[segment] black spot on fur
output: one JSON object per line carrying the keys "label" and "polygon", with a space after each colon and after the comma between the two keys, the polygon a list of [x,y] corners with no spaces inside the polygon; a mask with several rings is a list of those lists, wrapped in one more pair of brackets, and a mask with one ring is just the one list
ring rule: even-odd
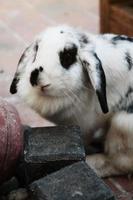
{"label": "black spot on fur", "polygon": [[[19,66],[21,62],[22,63],[26,57],[27,56],[29,55],[26,55],[27,51],[31,48],[32,45],[31,45],[27,47],[23,53],[19,60],[18,64]],[[33,49],[34,51],[34,57],[32,62],[35,62],[38,50],[39,47],[37,43],[36,43]]]}
{"label": "black spot on fur", "polygon": [[80,41],[86,44],[89,42],[87,36],[83,34],[82,34],[80,38]]}
{"label": "black spot on fur", "polygon": [[[30,46],[26,48],[19,60],[18,65],[22,62],[23,62],[26,56],[27,56],[26,53],[31,47],[31,44]],[[32,62],[35,62],[38,50],[39,47],[37,43],[36,43],[33,49],[34,51],[34,57]]]}
{"label": "black spot on fur", "polygon": [[127,92],[126,93],[125,97],[126,96],[127,99],[132,92],[133,92],[133,88],[129,87]]}
{"label": "black spot on fur", "polygon": [[89,43],[88,37],[84,34],[81,34],[79,40],[81,47],[83,47],[87,44]]}
{"label": "black spot on fur", "polygon": [[39,47],[37,43],[36,44],[34,47],[34,51],[35,51],[33,62],[35,62],[38,50]]}
{"label": "black spot on fur", "polygon": [[97,60],[98,61],[96,65],[96,70],[97,70],[100,77],[100,82],[99,86],[100,88],[101,89],[97,90],[96,91],[101,107],[103,112],[106,113],[108,112],[108,107],[106,95],[106,79],[105,74],[103,69],[101,60],[99,58],[95,52],[94,55],[94,56]]}
{"label": "black spot on fur", "polygon": [[131,56],[128,51],[127,53],[126,51],[126,53],[125,56],[126,54],[125,58],[127,62],[128,68],[130,71],[132,69],[133,65],[133,61]]}
{"label": "black spot on fur", "polygon": [[31,74],[30,78],[30,82],[32,86],[36,86],[38,83],[38,79],[39,71],[40,70],[36,69],[32,71]]}
{"label": "black spot on fur", "polygon": [[22,62],[23,62],[23,61],[26,56],[26,51],[30,48],[28,47],[27,47],[21,56],[19,60],[18,65]]}
{"label": "black spot on fur", "polygon": [[74,43],[72,46],[68,48],[64,48],[64,50],[60,52],[59,53],[60,62],[62,66],[66,69],[70,69],[68,68],[77,61],[77,57],[76,59],[77,53],[77,47]]}
{"label": "black spot on fur", "polygon": [[15,76],[11,84],[10,89],[10,93],[13,94],[17,93],[17,84],[19,81],[19,77],[18,76],[20,75],[16,74],[15,75]]}
{"label": "black spot on fur", "polygon": [[[107,113],[108,111],[108,107],[106,93],[106,79],[105,74],[103,69],[101,60],[99,58],[96,53],[93,53],[93,55],[96,60],[96,68],[97,74],[99,77],[99,85],[97,89],[96,88],[96,92],[100,105],[103,112],[103,113]],[[83,66],[87,66],[90,64],[88,62],[84,60],[82,61],[80,60]],[[84,67],[86,68],[88,67]]]}
{"label": "black spot on fur", "polygon": [[133,106],[133,104],[131,100],[131,96],[133,93],[133,88],[131,87],[129,87],[127,91],[123,97],[120,97],[120,99],[116,105],[111,109],[116,112],[117,111],[124,111],[129,113],[133,112],[133,108],[132,110]]}
{"label": "black spot on fur", "polygon": [[41,65],[39,68],[40,73],[41,72],[43,71],[43,67]]}
{"label": "black spot on fur", "polygon": [[61,34],[65,33],[63,32],[65,31],[60,31]]}
{"label": "black spot on fur", "polygon": [[128,106],[126,111],[128,112],[126,113],[133,113],[133,103]]}
{"label": "black spot on fur", "polygon": [[112,42],[113,44],[117,44],[118,43],[116,42],[123,41],[133,42],[133,37],[129,37],[124,35],[118,35],[112,38]]}

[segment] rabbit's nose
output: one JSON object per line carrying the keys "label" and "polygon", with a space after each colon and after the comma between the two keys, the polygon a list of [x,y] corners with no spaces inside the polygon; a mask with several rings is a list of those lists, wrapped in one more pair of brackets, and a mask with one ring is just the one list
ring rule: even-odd
{"label": "rabbit's nose", "polygon": [[32,71],[31,74],[30,78],[30,82],[32,86],[37,86],[38,85],[38,81],[39,73],[43,71],[43,68],[40,66],[38,70],[37,68]]}

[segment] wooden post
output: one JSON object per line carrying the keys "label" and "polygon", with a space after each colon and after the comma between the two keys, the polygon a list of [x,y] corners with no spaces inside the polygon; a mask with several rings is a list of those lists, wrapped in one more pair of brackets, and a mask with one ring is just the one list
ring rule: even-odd
{"label": "wooden post", "polygon": [[[108,33],[112,31],[112,27],[111,26],[112,22],[111,19],[112,15],[111,10],[112,5],[123,3],[126,3],[124,2],[128,3],[129,2],[125,0],[100,0],[100,8],[99,6],[100,14],[100,32],[103,33]],[[130,2],[132,1],[130,0],[128,1]]]}
{"label": "wooden post", "polygon": [[109,32],[109,22],[110,8],[110,0],[100,0],[100,32],[103,33]]}

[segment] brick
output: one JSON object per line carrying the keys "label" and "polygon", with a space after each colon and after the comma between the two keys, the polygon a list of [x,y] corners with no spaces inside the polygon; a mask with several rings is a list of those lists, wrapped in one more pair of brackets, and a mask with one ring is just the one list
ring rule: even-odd
{"label": "brick", "polygon": [[41,179],[34,182],[30,185],[30,189],[31,195],[32,198],[38,200],[46,199],[49,200],[114,200],[115,198],[112,192],[97,175],[88,167],[86,163],[82,161],[83,162],[78,162],[64,168]]}
{"label": "brick", "polygon": [[25,139],[24,156],[24,162],[21,166],[22,170],[24,166],[25,177],[25,181],[27,184],[32,181],[59,169],[67,165],[69,165],[75,162],[86,159],[85,158],[85,154],[83,144],[81,139],[81,135],[79,127],[75,126],[58,126],[54,127],[47,127],[33,128],[29,128],[25,131],[24,135]]}

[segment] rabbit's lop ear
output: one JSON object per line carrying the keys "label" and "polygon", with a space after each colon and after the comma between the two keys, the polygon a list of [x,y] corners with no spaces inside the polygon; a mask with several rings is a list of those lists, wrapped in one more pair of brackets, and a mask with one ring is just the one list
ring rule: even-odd
{"label": "rabbit's lop ear", "polygon": [[102,67],[102,64],[96,53],[92,52],[85,51],[83,52],[82,52],[80,56],[80,60],[83,66],[86,70],[88,73],[91,83],[93,87],[96,92],[101,108],[104,114],[108,112],[108,107],[106,93],[106,79],[104,71]]}
{"label": "rabbit's lop ear", "polygon": [[10,93],[13,94],[17,93],[17,85],[20,79],[21,75],[22,72],[23,74],[23,70],[24,71],[27,64],[27,63],[31,64],[31,63],[35,62],[37,54],[38,48],[38,43],[36,43],[38,42],[34,43],[27,47],[20,58],[18,64],[17,70],[15,74],[12,82],[10,88]]}
{"label": "rabbit's lop ear", "polygon": [[13,94],[17,93],[17,84],[19,81],[19,74],[16,72],[10,87],[10,93]]}

